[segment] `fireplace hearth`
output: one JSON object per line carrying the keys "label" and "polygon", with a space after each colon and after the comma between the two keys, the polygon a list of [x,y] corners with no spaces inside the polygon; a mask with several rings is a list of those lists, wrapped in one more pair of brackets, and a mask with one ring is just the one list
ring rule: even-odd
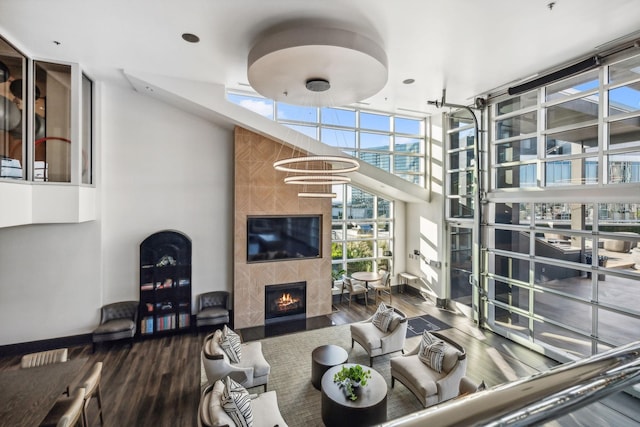
{"label": "fireplace hearth", "polygon": [[306,282],[298,282],[283,284],[267,285],[265,288],[265,324],[269,324],[277,322],[302,319],[306,319]]}

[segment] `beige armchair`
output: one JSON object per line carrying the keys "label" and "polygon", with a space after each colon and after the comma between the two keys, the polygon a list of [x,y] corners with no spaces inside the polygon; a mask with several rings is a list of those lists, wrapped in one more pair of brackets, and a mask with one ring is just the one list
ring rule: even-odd
{"label": "beige armchair", "polygon": [[430,332],[434,337],[444,341],[444,354],[441,372],[437,371],[421,361],[418,355],[420,344],[412,351],[403,356],[392,358],[390,362],[392,382],[393,389],[396,379],[406,386],[416,397],[425,408],[456,397],[460,394],[461,380],[465,376],[467,363],[465,350],[461,346],[445,336],[436,332]]}
{"label": "beige armchair", "polygon": [[351,324],[352,349],[356,341],[366,350],[370,357],[370,366],[372,366],[373,358],[377,356],[398,351],[404,352],[403,348],[405,343],[407,327],[407,317],[403,312],[396,308],[392,307],[387,307],[392,309],[393,313],[390,321],[387,330],[383,331],[373,323],[374,318],[376,314],[363,321]]}
{"label": "beige armchair", "polygon": [[[223,427],[221,426],[235,427],[236,423],[233,420],[222,407],[222,393],[225,386],[223,382],[219,380],[212,385],[207,386],[203,392],[200,400],[198,412],[198,427]],[[250,401],[254,427],[271,427],[275,426],[284,427],[288,427],[280,412],[277,400],[277,395],[275,391],[270,391],[260,394],[250,395],[251,399]]]}
{"label": "beige armchair", "polygon": [[343,283],[342,292],[340,296],[340,302],[342,302],[342,297],[346,288],[349,295],[349,306],[350,308],[353,297],[359,295],[364,295],[365,301],[365,305],[368,306],[368,291],[367,287],[359,282],[357,282],[343,274],[342,283]]}
{"label": "beige armchair", "polygon": [[270,365],[263,356],[261,342],[255,341],[241,344],[241,355],[240,362],[236,363],[231,362],[229,358],[221,346],[220,341],[222,334],[222,330],[216,330],[205,338],[202,351],[202,360],[209,385],[227,376],[229,376],[245,388],[256,387],[262,385],[266,392],[268,379],[270,372]]}

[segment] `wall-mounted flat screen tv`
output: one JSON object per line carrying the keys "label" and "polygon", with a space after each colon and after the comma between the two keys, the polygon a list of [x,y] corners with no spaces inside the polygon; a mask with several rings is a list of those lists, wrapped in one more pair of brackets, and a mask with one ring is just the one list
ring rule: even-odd
{"label": "wall-mounted flat screen tv", "polygon": [[247,262],[261,262],[316,258],[321,257],[321,233],[322,215],[295,215],[291,216],[247,216]]}

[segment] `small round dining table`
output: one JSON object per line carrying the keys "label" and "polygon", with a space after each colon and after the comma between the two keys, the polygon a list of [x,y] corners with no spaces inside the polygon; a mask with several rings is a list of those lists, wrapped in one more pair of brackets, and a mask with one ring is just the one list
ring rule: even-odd
{"label": "small round dining table", "polygon": [[366,272],[362,271],[364,272],[356,272],[351,275],[352,278],[359,281],[365,282],[365,287],[370,290],[369,284],[370,282],[374,282],[379,281],[382,279],[382,275],[376,272]]}
{"label": "small round dining table", "polygon": [[382,279],[382,275],[376,272],[356,272],[351,275],[352,278],[356,280],[365,282],[367,288],[369,287],[369,283],[372,282],[379,281]]}

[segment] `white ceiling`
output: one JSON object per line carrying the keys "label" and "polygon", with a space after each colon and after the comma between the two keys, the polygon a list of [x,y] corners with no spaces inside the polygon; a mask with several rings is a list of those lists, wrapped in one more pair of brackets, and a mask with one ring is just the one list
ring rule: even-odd
{"label": "white ceiling", "polygon": [[[640,0],[557,0],[551,9],[548,0],[259,0],[0,0],[0,33],[32,57],[79,62],[91,77],[127,84],[122,71],[138,71],[222,84],[230,88],[249,90],[247,75],[247,55],[255,42],[265,31],[293,22],[305,25],[320,23],[357,32],[378,41],[388,55],[389,81],[379,93],[363,101],[370,108],[386,111],[408,110],[435,113],[436,107],[427,105],[427,101],[439,99],[446,87],[448,103],[472,104],[475,97],[572,60],[596,53],[606,44],[640,30]],[[189,44],[180,37],[185,32],[197,34],[201,40],[199,44]],[[414,84],[406,85],[401,82],[409,78],[416,79]]]}

